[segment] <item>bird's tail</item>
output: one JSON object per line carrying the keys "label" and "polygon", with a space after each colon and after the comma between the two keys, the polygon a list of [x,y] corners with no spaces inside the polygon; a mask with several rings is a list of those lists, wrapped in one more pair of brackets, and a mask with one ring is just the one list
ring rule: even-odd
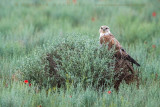
{"label": "bird's tail", "polygon": [[140,64],[138,64],[129,54],[126,58],[126,59],[135,64],[138,66],[140,66]]}

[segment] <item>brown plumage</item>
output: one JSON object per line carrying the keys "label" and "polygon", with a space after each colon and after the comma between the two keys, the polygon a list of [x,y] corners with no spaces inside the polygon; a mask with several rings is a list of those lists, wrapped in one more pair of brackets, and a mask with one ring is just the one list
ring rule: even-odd
{"label": "brown plumage", "polygon": [[116,47],[114,48],[116,52],[115,55],[117,58],[122,58],[127,60],[131,62],[132,63],[137,64],[135,65],[140,66],[140,64],[139,64],[125,51],[122,47],[118,41],[113,35],[110,31],[109,27],[107,26],[101,26],[99,31],[100,33],[100,39],[99,37],[100,41],[100,44],[103,45],[103,44],[108,45],[108,49],[110,50],[111,48]]}

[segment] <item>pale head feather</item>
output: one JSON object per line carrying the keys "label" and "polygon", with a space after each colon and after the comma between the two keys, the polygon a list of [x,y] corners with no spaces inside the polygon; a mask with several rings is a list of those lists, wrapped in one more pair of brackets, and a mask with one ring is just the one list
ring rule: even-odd
{"label": "pale head feather", "polygon": [[102,26],[101,26],[99,30],[100,36],[101,37],[105,35],[109,35],[111,32],[110,33],[110,28],[108,26],[104,25]]}

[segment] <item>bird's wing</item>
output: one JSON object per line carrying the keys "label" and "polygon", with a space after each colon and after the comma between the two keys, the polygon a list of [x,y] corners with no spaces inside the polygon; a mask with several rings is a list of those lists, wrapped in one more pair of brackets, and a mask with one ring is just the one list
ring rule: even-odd
{"label": "bird's wing", "polygon": [[108,47],[109,51],[112,47],[114,47],[116,51],[115,55],[116,57],[126,59],[135,64],[138,66],[140,66],[140,64],[139,64],[125,51],[120,44],[116,38],[112,35],[108,36],[110,35],[105,35],[107,36],[102,36],[100,39],[100,44],[104,44],[109,46]]}

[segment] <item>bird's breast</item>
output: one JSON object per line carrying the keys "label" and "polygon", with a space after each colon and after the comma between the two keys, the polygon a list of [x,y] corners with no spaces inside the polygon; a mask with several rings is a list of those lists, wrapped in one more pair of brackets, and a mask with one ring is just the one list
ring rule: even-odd
{"label": "bird's breast", "polygon": [[100,35],[99,39],[104,36],[109,36],[109,33],[100,33]]}

